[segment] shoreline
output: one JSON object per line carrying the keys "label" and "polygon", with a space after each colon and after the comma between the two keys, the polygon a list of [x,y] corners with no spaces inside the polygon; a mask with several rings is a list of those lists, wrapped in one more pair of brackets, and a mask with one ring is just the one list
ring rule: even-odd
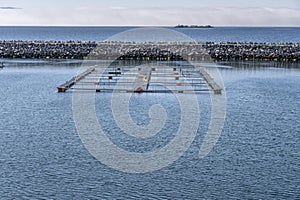
{"label": "shoreline", "polygon": [[296,62],[300,61],[300,43],[280,43],[226,42],[174,42],[170,43],[162,42],[155,43],[151,42],[135,43],[137,42],[103,42],[81,41],[0,41],[0,59],[44,59],[48,60],[53,59],[86,59],[107,60],[111,59],[130,60],[180,60],[203,61],[207,60],[218,61],[271,61]]}

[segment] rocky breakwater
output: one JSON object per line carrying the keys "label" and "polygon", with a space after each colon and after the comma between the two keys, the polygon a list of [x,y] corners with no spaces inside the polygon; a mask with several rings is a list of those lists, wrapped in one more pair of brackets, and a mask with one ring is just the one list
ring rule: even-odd
{"label": "rocky breakwater", "polygon": [[180,42],[166,43],[162,42],[158,43],[146,42],[142,43],[128,42],[84,42],[68,41],[64,42],[48,41],[0,41],[0,58],[19,58],[42,59],[118,59],[116,58],[127,60],[178,60],[182,59],[197,60],[204,60],[211,59],[220,61],[241,60],[272,61],[300,61],[300,43],[240,43],[236,42],[216,43],[212,42],[202,43],[198,42],[194,43],[188,42]]}
{"label": "rocky breakwater", "polygon": [[58,41],[0,41],[0,58],[14,58],[45,59],[82,59],[90,53],[92,49],[96,48],[96,43],[94,42],[69,41],[64,42]]}
{"label": "rocky breakwater", "polygon": [[202,46],[208,51],[208,54],[215,60],[248,60],[269,61],[300,61],[300,43],[255,43],[249,42],[251,43],[226,42],[228,43],[206,43]]}

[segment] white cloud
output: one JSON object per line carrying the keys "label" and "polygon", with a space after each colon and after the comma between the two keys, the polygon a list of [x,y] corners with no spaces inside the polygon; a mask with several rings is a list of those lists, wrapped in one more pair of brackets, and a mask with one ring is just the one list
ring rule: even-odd
{"label": "white cloud", "polygon": [[32,10],[28,10],[24,9],[20,10],[4,10],[0,11],[0,24],[3,25],[124,25],[152,25],[157,26],[164,25],[191,24],[209,24],[217,26],[227,25],[246,26],[300,26],[300,9],[276,8],[230,8],[226,7],[214,8],[206,7],[208,8],[142,8],[138,9],[122,7],[113,7],[99,8],[81,7],[81,8],[70,10],[66,9]]}
{"label": "white cloud", "polygon": [[126,9],[126,7],[116,6],[112,6],[114,7],[110,7],[110,9],[115,10],[122,10]]}

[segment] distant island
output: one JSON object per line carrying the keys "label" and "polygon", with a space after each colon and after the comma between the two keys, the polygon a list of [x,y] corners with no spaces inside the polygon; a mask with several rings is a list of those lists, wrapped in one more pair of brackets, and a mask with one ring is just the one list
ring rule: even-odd
{"label": "distant island", "polygon": [[215,28],[213,26],[209,25],[182,25],[178,24],[180,25],[175,26],[175,28]]}

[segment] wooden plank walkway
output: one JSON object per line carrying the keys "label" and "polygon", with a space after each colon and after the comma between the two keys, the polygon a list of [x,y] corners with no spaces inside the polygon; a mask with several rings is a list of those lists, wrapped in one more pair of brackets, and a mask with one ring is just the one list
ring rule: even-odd
{"label": "wooden plank walkway", "polygon": [[200,89],[182,90],[151,90],[151,89],[140,91],[135,90],[121,89],[111,89],[105,88],[101,89],[93,88],[83,88],[79,87],[79,88],[74,87],[70,89],[72,90],[79,91],[87,91],[104,92],[122,92],[127,93],[159,93],[186,93],[203,92],[207,92],[211,90],[207,89]]}
{"label": "wooden plank walkway", "polygon": [[61,85],[57,87],[59,93],[61,92],[65,92],[69,89],[77,82],[81,80],[85,77],[91,73],[95,70],[95,67],[92,67],[90,68],[78,75],[74,77],[68,81]]}
{"label": "wooden plank walkway", "polygon": [[222,88],[218,85],[217,85],[211,76],[202,68],[199,69],[200,73],[203,77],[209,86],[211,87],[215,94],[221,94],[222,92]]}

